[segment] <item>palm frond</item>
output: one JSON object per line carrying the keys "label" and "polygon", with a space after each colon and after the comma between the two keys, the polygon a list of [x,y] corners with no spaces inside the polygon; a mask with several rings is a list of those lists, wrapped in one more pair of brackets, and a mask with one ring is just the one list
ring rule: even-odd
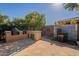
{"label": "palm frond", "polygon": [[79,12],[79,4],[77,3],[64,3],[63,6],[64,4],[64,8],[70,11],[74,10],[78,10]]}

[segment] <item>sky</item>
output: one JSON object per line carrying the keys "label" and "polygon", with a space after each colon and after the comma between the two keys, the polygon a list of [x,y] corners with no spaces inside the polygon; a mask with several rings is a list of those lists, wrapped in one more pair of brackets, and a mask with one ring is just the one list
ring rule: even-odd
{"label": "sky", "polygon": [[71,11],[65,10],[61,4],[56,3],[52,4],[54,3],[15,3],[17,4],[13,3],[0,3],[0,13],[3,14],[8,15],[11,21],[12,20],[13,20],[14,17],[19,18],[24,18],[25,16],[26,15],[34,11],[36,11],[45,15],[46,19],[46,23],[47,25],[51,25],[55,23],[54,22],[61,20],[70,18],[77,17],[79,16],[79,11],[73,10],[75,11]]}

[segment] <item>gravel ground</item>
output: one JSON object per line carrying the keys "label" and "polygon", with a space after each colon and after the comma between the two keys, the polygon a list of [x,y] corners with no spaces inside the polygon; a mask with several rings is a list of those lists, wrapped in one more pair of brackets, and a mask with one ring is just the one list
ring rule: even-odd
{"label": "gravel ground", "polygon": [[35,41],[31,39],[22,39],[24,40],[19,40],[15,42],[5,43],[0,43],[0,56],[7,56],[13,53],[21,50],[29,46],[29,45],[33,45],[31,44],[35,43]]}

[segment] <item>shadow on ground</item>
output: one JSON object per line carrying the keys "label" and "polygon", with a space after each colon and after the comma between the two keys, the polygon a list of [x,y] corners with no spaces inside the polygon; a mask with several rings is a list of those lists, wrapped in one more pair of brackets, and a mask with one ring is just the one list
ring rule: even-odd
{"label": "shadow on ground", "polygon": [[55,44],[55,45],[63,47],[66,47],[74,49],[79,50],[79,46],[76,45],[71,43],[63,42],[65,43],[54,40],[50,37],[45,37],[44,35],[43,40],[49,42],[50,42],[51,45]]}
{"label": "shadow on ground", "polygon": [[5,43],[0,43],[0,56],[8,56],[13,53],[16,52],[21,51],[21,50],[30,46],[36,42],[35,40],[29,39],[22,39],[24,40],[15,41],[17,42]]}

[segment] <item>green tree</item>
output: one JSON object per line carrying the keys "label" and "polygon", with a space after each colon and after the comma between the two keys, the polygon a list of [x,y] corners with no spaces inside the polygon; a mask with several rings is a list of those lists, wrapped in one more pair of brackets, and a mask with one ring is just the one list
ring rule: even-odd
{"label": "green tree", "polygon": [[0,14],[0,30],[4,31],[8,29],[9,28],[8,25],[9,21],[9,17],[6,15]]}
{"label": "green tree", "polygon": [[14,18],[12,22],[13,23],[16,25],[21,24],[25,23],[24,22],[24,19],[18,18]]}
{"label": "green tree", "polygon": [[41,27],[45,26],[46,20],[45,19],[45,15],[42,14],[37,12],[31,12],[33,13],[29,13],[29,14],[25,16],[25,21],[28,25],[28,30],[40,30],[41,28]]}
{"label": "green tree", "polygon": [[1,24],[8,23],[9,19],[7,15],[4,15],[0,14],[0,22]]}
{"label": "green tree", "polygon": [[79,11],[79,4],[77,3],[64,3],[63,6],[64,4],[64,8],[70,11],[75,10]]}
{"label": "green tree", "polygon": [[14,18],[14,19],[11,23],[11,24],[16,26],[19,30],[27,30],[27,24],[26,24],[24,19],[20,18]]}

